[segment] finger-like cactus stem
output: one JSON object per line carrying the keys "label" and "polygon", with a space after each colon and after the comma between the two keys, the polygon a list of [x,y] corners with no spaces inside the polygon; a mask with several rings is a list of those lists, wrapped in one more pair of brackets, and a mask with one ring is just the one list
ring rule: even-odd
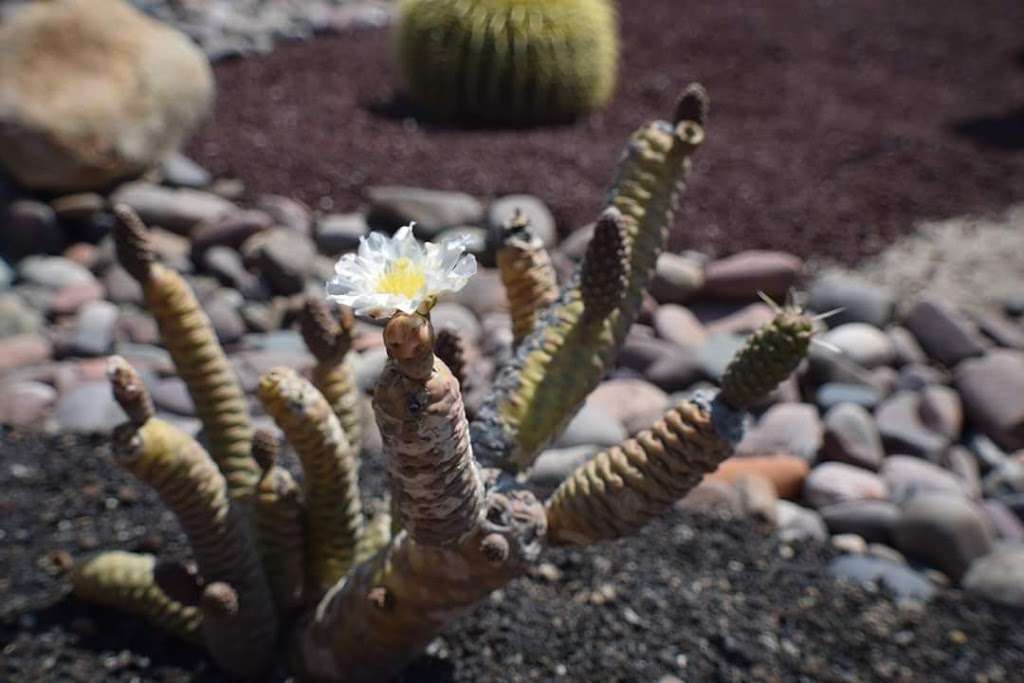
{"label": "finger-like cactus stem", "polygon": [[779,309],[772,321],[754,333],[728,366],[721,382],[721,398],[736,409],[746,409],[760,402],[794,371],[805,357],[814,332],[814,320],[794,306]]}
{"label": "finger-like cactus stem", "polygon": [[358,448],[361,443],[362,432],[360,394],[352,365],[347,356],[351,348],[354,319],[350,309],[342,307],[336,320],[327,302],[311,296],[305,302],[301,318],[301,331],[307,346],[317,361],[312,372],[312,382],[325,397],[340,421],[350,443]]}
{"label": "finger-like cactus stem", "polygon": [[359,539],[357,546],[355,564],[357,565],[370,558],[383,548],[392,539],[392,518],[389,510],[383,509],[373,515],[364,527]]}
{"label": "finger-like cactus stem", "polygon": [[155,414],[154,406],[143,382],[133,367],[122,356],[113,356],[108,359],[107,373],[115,399],[122,407],[132,424],[140,427]]}
{"label": "finger-like cactus stem", "polygon": [[423,647],[448,624],[484,596],[523,572],[537,557],[544,541],[545,523],[543,508],[528,491],[491,492],[487,494],[484,514],[480,526],[457,546],[443,548],[416,543],[403,531],[377,556],[356,568],[346,581],[326,596],[300,634],[295,654],[301,673],[312,680],[380,681],[390,679],[420,653]]}
{"label": "finger-like cactus stem", "polygon": [[230,626],[234,636],[207,643],[211,656],[227,671],[241,677],[250,677],[265,671],[270,664],[276,632],[276,620],[270,593],[245,521],[239,508],[228,497],[225,479],[205,450],[188,435],[166,422],[153,417],[139,428],[127,423],[116,430],[114,445],[121,464],[157,492],[166,506],[174,512],[189,539],[202,579],[207,582],[224,581],[235,587],[241,599],[239,613]]}
{"label": "finger-like cactus stem", "polygon": [[155,259],[147,228],[133,209],[126,204],[119,204],[113,207],[113,211],[118,223],[118,228],[113,231],[114,242],[118,260],[124,269],[138,282],[143,283],[149,279],[151,266],[155,263]]}
{"label": "finger-like cactus stem", "polygon": [[106,551],[76,564],[71,576],[73,593],[83,600],[117,609],[136,615],[184,640],[198,644],[200,640],[199,630],[202,619],[200,611],[195,606],[188,606],[168,596],[155,579],[154,575],[158,565],[154,556],[120,551]]}
{"label": "finger-like cactus stem", "polygon": [[450,328],[444,328],[437,332],[434,347],[434,353],[449,369],[458,382],[464,394],[466,390],[467,373],[464,343],[459,333]]}
{"label": "finger-like cactus stem", "polygon": [[285,614],[302,604],[305,579],[305,510],[300,489],[288,471],[276,465],[278,444],[274,434],[266,430],[256,430],[253,443],[253,455],[264,471],[252,501],[252,520],[257,534],[258,546],[264,569],[279,612]]}
{"label": "finger-like cactus stem", "polygon": [[733,452],[736,440],[742,432],[742,415],[721,402],[696,398],[682,402],[670,410],[651,428],[599,454],[573,472],[552,495],[547,504],[549,539],[556,544],[587,544],[619,538],[633,533],[665,512]]}
{"label": "finger-like cactus stem", "polygon": [[434,356],[430,322],[418,314],[407,315],[398,313],[388,322],[384,333],[389,359],[375,389],[373,404],[381,433],[391,481],[392,493],[402,526],[416,542],[428,545],[453,545],[459,542],[477,527],[483,496],[483,485],[469,445],[467,422],[458,383],[445,364]]}
{"label": "finger-like cactus stem", "polygon": [[621,213],[613,206],[605,210],[597,222],[581,268],[580,286],[584,307],[584,317],[591,319],[602,319],[619,305],[629,288],[629,262],[627,225]]}
{"label": "finger-like cactus stem", "polygon": [[210,453],[227,479],[232,497],[243,497],[251,493],[259,476],[259,471],[250,454],[252,433],[244,393],[218,341],[212,325],[187,284],[177,273],[153,261],[147,242],[145,228],[132,211],[122,206],[115,211],[119,220],[114,232],[119,258],[125,268],[137,278],[143,290],[148,310],[156,319],[162,339],[196,406],[196,413],[202,422]]}
{"label": "finger-like cactus stem", "polygon": [[503,229],[502,242],[497,252],[497,262],[501,278],[506,290],[511,315],[514,343],[518,344],[533,328],[539,314],[558,298],[559,293],[555,271],[548,253],[540,239],[531,232],[527,219],[518,211]]}
{"label": "finger-like cactus stem", "polygon": [[167,561],[157,562],[153,569],[154,581],[169,598],[188,606],[197,606],[201,597],[202,589],[202,580],[196,573],[194,567],[187,567],[179,562]]}
{"label": "finger-like cactus stem", "polygon": [[261,378],[259,392],[264,408],[282,430],[299,457],[303,467],[308,533],[306,549],[308,583],[307,588],[316,599],[344,576],[351,565],[363,521],[358,484],[358,466],[355,449],[348,441],[337,417],[322,394],[306,380],[290,368],[275,368]]}
{"label": "finger-like cactus stem", "polygon": [[[545,312],[532,331],[517,348],[515,359],[504,368],[496,380],[493,393],[480,409],[472,427],[473,448],[482,463],[512,470],[528,467],[539,452],[567,424],[608,369],[640,309],[643,293],[651,278],[657,257],[664,246],[682,181],[688,169],[690,157],[702,141],[705,133],[699,121],[683,118],[672,123],[654,122],[638,130],[631,138],[610,193],[607,207],[616,209],[622,218],[606,213],[606,221],[624,237],[622,250],[628,255],[627,286],[615,305],[604,316],[585,313],[585,300],[601,301],[600,293],[585,293],[581,269],[577,271],[557,300]],[[677,109],[685,114],[703,111],[701,89],[689,88]],[[587,282],[602,282],[595,273]]]}

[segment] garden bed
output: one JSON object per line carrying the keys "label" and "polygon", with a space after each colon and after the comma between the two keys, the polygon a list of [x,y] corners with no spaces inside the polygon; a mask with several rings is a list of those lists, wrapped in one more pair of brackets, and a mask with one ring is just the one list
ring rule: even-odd
{"label": "garden bed", "polygon": [[1019,26],[1024,25],[1024,5],[1006,0],[984,0],[970,4],[867,0],[842,3],[772,2],[681,3],[677,0],[635,0],[622,10],[623,42],[620,87],[608,110],[574,126],[508,131],[451,129],[417,122],[414,111],[395,98],[396,72],[389,29],[363,30],[280,47],[269,55],[221,63],[216,69],[219,97],[215,116],[190,146],[190,154],[213,171],[241,177],[253,193],[268,192],[300,197],[315,207],[336,211],[357,209],[369,184],[398,184],[490,194],[534,193],[554,208],[563,231],[593,221],[625,137],[643,120],[669,115],[678,91],[690,80],[701,80],[711,92],[713,107],[708,139],[674,233],[674,245],[717,255],[760,246],[853,263],[911,230],[917,220],[998,209],[1020,200],[1020,180],[1024,175],[1024,73]]}
{"label": "garden bed", "polygon": [[[897,680],[1008,681],[1024,666],[1024,633],[1018,627],[1020,614],[950,590],[941,590],[926,606],[899,606],[883,593],[835,582],[825,568],[836,552],[819,543],[786,545],[752,523],[686,515],[676,512],[629,540],[582,550],[551,550],[537,573],[514,582],[451,627],[405,677],[409,681],[655,681],[670,675],[688,681],[806,680],[811,681]],[[0,507],[5,519],[0,545],[0,678],[6,681],[223,681],[203,652],[179,644],[136,619],[67,598],[68,585],[58,569],[70,556],[109,546],[184,558],[186,544],[173,519],[150,492],[113,464],[105,440],[49,439],[8,432],[0,438]],[[369,490],[382,491],[380,464],[372,461],[364,465],[364,482]]]}

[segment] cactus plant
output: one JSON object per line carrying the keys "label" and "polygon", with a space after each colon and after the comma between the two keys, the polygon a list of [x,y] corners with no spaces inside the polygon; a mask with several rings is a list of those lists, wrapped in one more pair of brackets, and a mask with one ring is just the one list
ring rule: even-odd
{"label": "cactus plant", "polygon": [[[731,453],[742,436],[745,412],[794,370],[806,353],[814,322],[793,306],[778,309],[774,320],[752,337],[725,372],[721,391],[694,395],[669,410],[650,428],[574,470],[544,505],[509,475],[528,467],[540,449],[569,420],[609,367],[632,321],[664,241],[682,179],[704,135],[706,96],[698,86],[685,91],[673,122],[656,122],[639,129],[630,142],[584,260],[553,302],[521,300],[522,340],[472,424],[463,405],[460,380],[445,361],[462,365],[458,336],[435,335],[429,314],[439,292],[462,287],[476,267],[461,245],[419,245],[405,228],[391,238],[372,234],[355,254],[344,257],[327,289],[330,297],[364,315],[387,319],[382,335],[388,358],[372,397],[392,488],[391,507],[366,521],[356,479],[356,445],[344,423],[353,403],[344,363],[349,322],[335,323],[322,304],[310,304],[302,328],[318,363],[313,384],[291,369],[270,370],[260,381],[260,399],[298,453],[305,475],[301,486],[276,463],[277,442],[268,432],[243,432],[248,460],[217,456],[155,416],[144,386],[125,360],[110,360],[112,389],[129,418],[113,439],[121,462],[158,492],[179,519],[192,544],[199,573],[132,553],[108,552],[78,564],[72,582],[78,596],[141,615],[185,639],[201,642],[224,670],[237,678],[257,678],[277,660],[301,680],[386,680],[407,665],[454,617],[529,568],[546,544],[585,545],[630,534],[666,510]],[[203,358],[179,340],[168,341],[184,370],[208,363],[217,382],[193,383],[210,409],[200,413],[212,447],[225,443],[213,430],[235,411],[236,395],[184,286],[152,262],[145,229],[128,210],[119,209],[118,243],[121,261],[149,288],[156,272],[175,292],[175,307],[154,296],[167,330],[190,329]],[[536,244],[524,264],[548,263]]]}
{"label": "cactus plant", "polygon": [[567,121],[602,107],[610,98],[615,85],[618,54],[617,15],[612,0],[404,0],[399,4],[398,45],[399,61],[412,98],[436,117],[491,124],[522,125]]}

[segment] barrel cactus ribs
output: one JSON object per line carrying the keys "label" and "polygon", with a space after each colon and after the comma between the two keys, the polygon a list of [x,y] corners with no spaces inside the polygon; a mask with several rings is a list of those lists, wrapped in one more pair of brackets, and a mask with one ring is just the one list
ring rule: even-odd
{"label": "barrel cactus ribs", "polygon": [[502,125],[528,125],[568,121],[602,107],[610,99],[615,85],[618,59],[618,25],[615,4],[610,0],[403,0],[399,3],[398,56],[410,94],[414,100],[436,118]]}
{"label": "barrel cactus ribs", "polygon": [[[108,361],[114,395],[130,417],[112,440],[120,463],[157,492],[177,517],[191,544],[197,570],[144,555],[111,551],[80,561],[73,575],[73,590],[82,598],[131,612],[182,638],[203,645],[220,668],[236,679],[257,679],[276,667],[303,681],[381,681],[400,673],[456,616],[528,569],[547,545],[582,546],[631,534],[666,510],[732,453],[742,435],[745,413],[787,377],[805,357],[814,322],[794,306],[778,307],[774,320],[751,337],[724,374],[721,390],[695,394],[668,410],[653,426],[578,467],[545,502],[515,483],[516,478],[571,419],[610,367],[636,316],[667,234],[691,157],[704,139],[708,103],[702,88],[693,85],[683,93],[673,121],[644,125],[630,139],[585,258],[559,291],[548,260],[526,223],[511,224],[500,268],[515,308],[517,348],[471,421],[462,399],[462,357],[457,336],[435,334],[429,313],[439,294],[461,288],[477,267],[462,243],[419,244],[406,227],[390,238],[375,233],[339,262],[326,296],[357,314],[384,321],[383,338],[388,358],[372,396],[392,491],[391,503],[364,510],[357,479],[359,446],[358,395],[348,361],[353,320],[317,300],[306,306],[300,326],[317,364],[309,380],[290,368],[273,369],[260,378],[259,398],[297,453],[305,474],[300,483],[277,463],[277,442],[268,432],[250,429],[241,392],[208,323],[183,279],[154,261],[145,228],[129,209],[118,208],[117,244],[120,260],[142,285],[170,352],[195,399],[207,438],[205,446],[155,416],[143,383],[123,358]],[[525,291],[545,294],[532,298],[515,296]]]}

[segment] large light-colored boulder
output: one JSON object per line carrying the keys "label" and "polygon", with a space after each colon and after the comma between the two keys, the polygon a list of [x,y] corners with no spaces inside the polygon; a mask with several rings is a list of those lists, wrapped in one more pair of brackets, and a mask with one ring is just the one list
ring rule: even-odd
{"label": "large light-colored boulder", "polygon": [[178,148],[211,107],[214,90],[212,74],[205,56],[183,33],[148,18],[121,0],[53,0],[28,4],[0,25],[0,163],[15,180],[31,189],[65,191],[103,188],[116,180],[138,174]]}

